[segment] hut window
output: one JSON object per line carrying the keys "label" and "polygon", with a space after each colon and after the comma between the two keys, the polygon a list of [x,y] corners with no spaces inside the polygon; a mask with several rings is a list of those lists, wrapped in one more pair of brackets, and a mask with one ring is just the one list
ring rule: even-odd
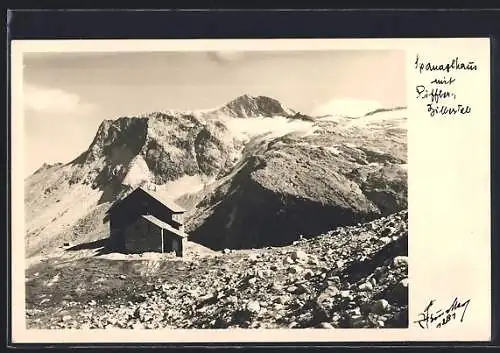
{"label": "hut window", "polygon": [[181,214],[173,214],[172,216],[172,220],[177,222],[179,223],[183,223],[183,215]]}

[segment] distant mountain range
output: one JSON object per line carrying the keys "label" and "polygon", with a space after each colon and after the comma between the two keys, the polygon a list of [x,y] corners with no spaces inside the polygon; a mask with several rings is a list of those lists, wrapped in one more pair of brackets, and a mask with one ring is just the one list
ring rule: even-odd
{"label": "distant mountain range", "polygon": [[407,146],[406,111],[402,108],[380,110],[355,119],[330,116],[314,117],[297,112],[270,97],[242,95],[223,106],[210,110],[194,112],[165,111],[103,121],[88,149],[67,164],[44,165],[25,180],[26,227],[27,256],[50,251],[64,242],[79,243],[108,237],[108,227],[105,213],[112,203],[140,185],[145,185],[170,198],[188,209],[186,229],[191,235],[191,239],[214,249],[263,247],[290,243],[301,235],[313,236],[339,225],[353,224],[405,209],[407,205]]}

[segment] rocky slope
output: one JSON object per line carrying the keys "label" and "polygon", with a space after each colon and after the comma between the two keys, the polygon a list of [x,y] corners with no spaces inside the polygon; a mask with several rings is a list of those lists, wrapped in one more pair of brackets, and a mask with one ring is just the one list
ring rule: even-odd
{"label": "rocky slope", "polygon": [[85,258],[78,261],[58,261],[54,259],[35,266],[27,271],[27,324],[29,328],[126,328],[130,329],[179,328],[387,328],[408,326],[408,287],[407,212],[403,211],[367,223],[338,228],[309,239],[301,239],[286,247],[231,251],[226,250],[217,255],[194,255],[181,260],[164,256],[155,261],[119,261]]}
{"label": "rocky slope", "polygon": [[351,224],[372,219],[407,208],[406,129],[404,116],[399,115],[386,119],[375,116],[366,119],[329,121],[320,119],[311,124],[309,130],[289,133],[283,136],[268,138],[258,136],[251,140],[243,151],[244,157],[228,176],[212,184],[211,188],[189,213],[191,217],[188,226],[192,239],[215,249],[259,247],[269,245],[283,245],[297,239],[300,234],[316,234],[340,225]]}
{"label": "rocky slope", "polygon": [[193,240],[215,249],[261,247],[271,245],[289,244],[301,234],[318,234],[339,225],[351,224],[380,217],[406,208],[407,186],[406,163],[406,120],[404,110],[383,111],[357,119],[324,117],[314,118],[296,112],[271,98],[244,95],[217,109],[201,112],[183,112],[167,111],[103,121],[89,148],[68,164],[45,165],[25,180],[25,195],[27,232],[26,241],[27,256],[46,253],[66,242],[75,243],[87,242],[107,237],[108,229],[105,213],[112,203],[139,185],[149,184],[166,197],[172,198],[189,209],[186,226]]}

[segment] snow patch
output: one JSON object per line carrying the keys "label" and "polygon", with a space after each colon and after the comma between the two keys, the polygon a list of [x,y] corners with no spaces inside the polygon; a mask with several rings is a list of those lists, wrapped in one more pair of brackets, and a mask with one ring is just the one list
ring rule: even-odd
{"label": "snow patch", "polygon": [[156,192],[160,195],[167,197],[171,199],[176,199],[188,193],[194,193],[203,190],[204,187],[212,182],[213,182],[213,178],[205,178],[197,174],[192,176],[185,175],[173,181],[170,181],[162,185],[156,185]]}
{"label": "snow patch", "polygon": [[329,146],[330,147],[325,147],[326,150],[336,155],[339,155],[341,152],[338,148]]}
{"label": "snow patch", "polygon": [[122,183],[124,185],[128,185],[134,187],[138,186],[143,182],[150,180],[151,174],[146,162],[140,155],[139,155],[133,159],[129,166],[129,169]]}
{"label": "snow patch", "polygon": [[340,115],[332,114],[327,114],[329,115],[324,115],[317,118],[318,121],[329,121],[338,122],[342,120],[346,119],[346,118]]}
{"label": "snow patch", "polygon": [[268,136],[273,138],[280,137],[289,133],[296,132],[310,133],[313,132],[313,122],[288,118],[280,116],[274,117],[258,117],[250,119],[225,119],[225,123],[229,130],[239,139],[245,140],[259,135],[268,134]]}
{"label": "snow patch", "polygon": [[406,120],[406,114],[400,110],[391,111],[376,113],[372,115],[350,120],[345,125],[351,127],[357,126],[355,127],[365,127],[371,125],[378,124],[386,122],[396,122],[400,121],[402,122]]}
{"label": "snow patch", "polygon": [[344,143],[344,147],[345,146],[349,148],[356,148],[358,147],[354,144],[350,143]]}

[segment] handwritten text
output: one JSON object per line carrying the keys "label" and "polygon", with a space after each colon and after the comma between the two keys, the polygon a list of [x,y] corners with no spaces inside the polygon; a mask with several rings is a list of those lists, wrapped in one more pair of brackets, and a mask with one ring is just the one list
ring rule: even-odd
{"label": "handwritten text", "polygon": [[[473,61],[469,61],[456,57],[444,63],[435,63],[423,60],[417,53],[414,65],[415,70],[426,77],[430,74],[432,77],[425,82],[419,82],[415,88],[416,98],[424,102],[428,114],[432,117],[445,117],[462,116],[471,114],[473,108],[468,104],[461,102],[454,88],[457,81],[456,77],[451,75],[460,72],[470,72],[478,70],[478,65]],[[434,76],[435,73],[440,76]]]}
{"label": "handwritten text", "polygon": [[466,300],[462,302],[455,297],[451,305],[445,309],[441,309],[437,308],[435,304],[435,300],[430,300],[429,304],[425,308],[422,313],[419,314],[419,320],[413,322],[417,324],[424,329],[435,328],[439,328],[444,326],[451,322],[456,320],[460,318],[459,322],[463,322],[465,314],[470,303],[470,299]]}

